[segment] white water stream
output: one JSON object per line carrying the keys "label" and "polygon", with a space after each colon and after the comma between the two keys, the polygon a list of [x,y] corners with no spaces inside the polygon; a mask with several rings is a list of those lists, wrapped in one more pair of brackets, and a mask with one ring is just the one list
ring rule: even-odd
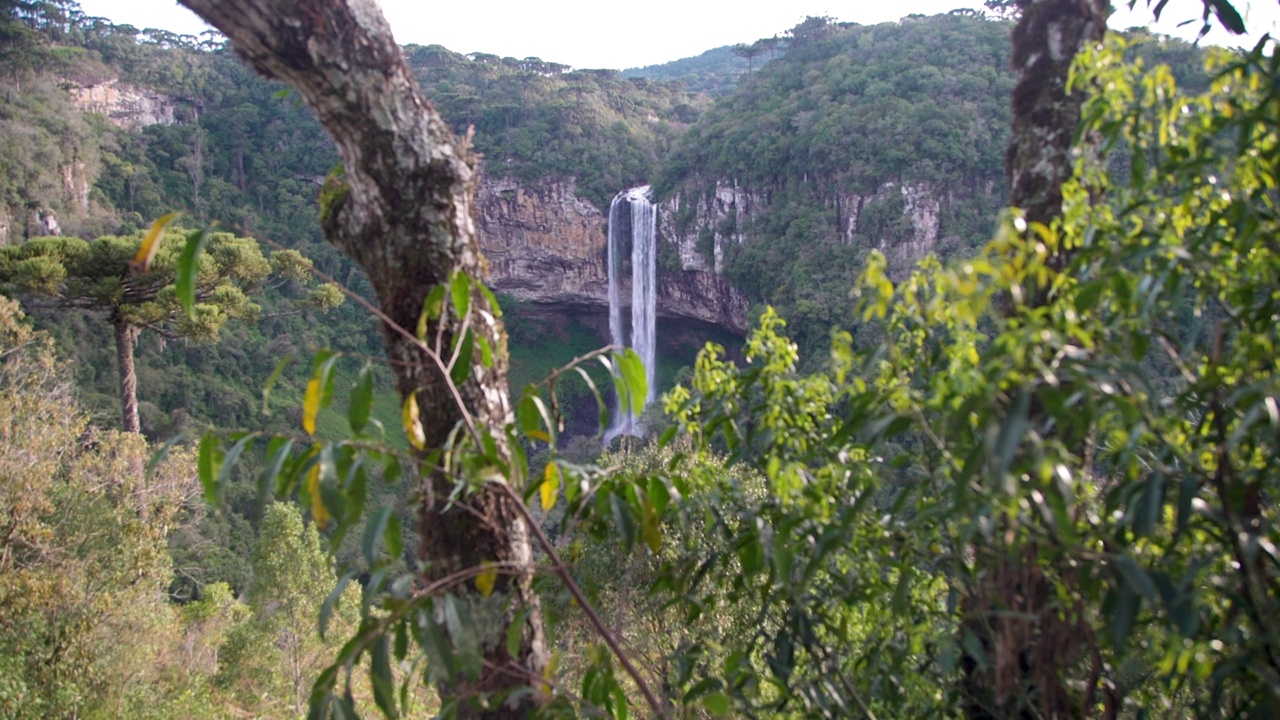
{"label": "white water stream", "polygon": [[[622,191],[611,201],[608,219],[608,270],[609,318],[611,341],[615,347],[631,347],[643,361],[648,389],[645,405],[653,401],[656,393],[654,377],[656,354],[656,271],[657,257],[656,234],[656,209],[649,195],[650,186],[645,185]],[[604,438],[606,444],[620,434],[641,435],[644,429],[637,418],[619,402],[615,409],[612,422]],[[623,248],[628,237],[631,245],[631,307],[630,339],[628,343],[623,322],[623,304],[621,296]]]}

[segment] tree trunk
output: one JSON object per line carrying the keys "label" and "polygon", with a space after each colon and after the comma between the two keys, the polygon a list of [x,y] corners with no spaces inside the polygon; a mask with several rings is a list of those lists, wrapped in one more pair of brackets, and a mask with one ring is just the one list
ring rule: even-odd
{"label": "tree trunk", "polygon": [[122,412],[122,427],[125,432],[140,433],[140,425],[136,390],[137,384],[134,363],[134,340],[137,334],[136,328],[121,320],[115,319],[112,323],[114,330],[119,378],[119,383]]}
{"label": "tree trunk", "polygon": [[1062,185],[1071,178],[1074,168],[1071,152],[1079,124],[1083,95],[1079,92],[1068,94],[1066,87],[1070,68],[1078,52],[1089,44],[1101,42],[1110,0],[1017,0],[1021,15],[1012,33],[1012,63],[1017,79],[1012,98],[1012,134],[1006,160],[1006,169],[1010,185],[1010,204],[1023,210],[1028,221],[1049,224],[1061,214]]}
{"label": "tree trunk", "polygon": [[[1040,559],[1040,550],[1035,544],[977,548],[980,574],[965,603],[961,634],[972,634],[982,646],[981,657],[966,652],[962,661],[965,714],[972,719],[1059,720],[1087,715],[1094,688],[1086,688],[1083,694],[1069,685],[1070,672],[1093,639],[1092,629],[1082,620],[1078,603],[1064,605]],[[1084,95],[1067,92],[1068,73],[1078,51],[1102,40],[1109,0],[1017,0],[1020,16],[1012,34],[1012,64],[1018,78],[1012,96],[1012,135],[1006,158],[1012,206],[1021,209],[1027,222],[1049,226],[1061,215],[1062,187],[1074,174],[1073,152]],[[1029,416],[1033,428],[1043,424],[1043,405],[1033,396]],[[1055,271],[1066,267],[1070,255],[1059,247],[1048,262]],[[1047,303],[1047,286],[1032,289],[1031,305]],[[1009,537],[1018,537],[1017,528],[1009,528]]]}
{"label": "tree trunk", "polygon": [[[375,0],[181,0],[184,4],[227,35],[238,54],[259,72],[293,86],[336,142],[344,169],[342,177],[331,177],[321,195],[321,222],[328,240],[364,267],[383,312],[401,328],[415,328],[427,293],[459,270],[480,281],[487,279],[487,266],[480,253],[473,211],[476,160],[466,139],[456,138],[419,88]],[[485,627],[485,670],[479,680],[441,688],[445,696],[462,697],[527,688],[548,662],[538,601],[531,588],[532,564],[529,531],[511,500],[494,488],[477,493],[467,506],[444,510],[455,479],[430,471],[425,478],[418,518],[426,582],[487,562],[512,563],[524,570],[500,577],[490,600],[456,587],[471,602],[489,607],[477,617],[492,617],[499,606],[505,622]],[[512,418],[507,385],[505,332],[481,293],[473,292],[469,322],[471,329],[497,349],[492,367],[486,368],[476,359],[468,380],[458,388],[465,411],[478,428],[490,430],[501,454],[509,452],[502,429]],[[414,343],[384,325],[383,338],[402,398],[417,395],[428,449],[441,447],[457,423],[466,421],[444,377]],[[527,693],[519,706],[477,710],[461,703],[461,717],[521,718],[532,712],[532,701]],[[505,638],[507,625],[526,609],[518,653],[509,658]],[[428,338],[442,331],[446,349],[463,324],[449,312],[442,328],[430,327]]]}

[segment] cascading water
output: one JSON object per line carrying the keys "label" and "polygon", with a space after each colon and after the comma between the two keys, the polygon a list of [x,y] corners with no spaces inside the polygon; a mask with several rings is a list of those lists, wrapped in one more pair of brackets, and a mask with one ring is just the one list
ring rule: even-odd
{"label": "cascading water", "polygon": [[[649,197],[650,187],[646,185],[629,189],[616,195],[610,205],[608,231],[608,282],[611,343],[618,348],[629,346],[637,353],[644,365],[648,389],[645,406],[655,397],[654,375],[656,352],[656,209]],[[631,242],[631,342],[627,342],[623,319],[621,292],[623,247],[628,235]],[[620,434],[638,435],[644,431],[636,416],[619,402],[604,438],[606,445]]]}

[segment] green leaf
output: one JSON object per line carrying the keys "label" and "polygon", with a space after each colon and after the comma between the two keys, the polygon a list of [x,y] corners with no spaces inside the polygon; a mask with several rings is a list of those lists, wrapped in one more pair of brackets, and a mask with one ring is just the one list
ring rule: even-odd
{"label": "green leaf", "polygon": [[399,559],[403,553],[403,542],[400,522],[395,514],[392,514],[387,521],[384,536],[388,554],[394,559]]}
{"label": "green leaf", "polygon": [[224,456],[220,464],[216,482],[218,488],[226,488],[229,482],[232,470],[243,452],[251,447],[257,436],[250,434],[239,439]]}
{"label": "green leaf", "polygon": [[492,291],[484,283],[478,282],[474,282],[475,286],[487,302],[490,309],[495,317],[500,318],[504,315],[501,307]]}
{"label": "green leaf", "polygon": [[1144,489],[1134,515],[1134,532],[1139,536],[1148,536],[1152,534],[1162,514],[1164,503],[1164,475],[1158,471],[1154,471],[1144,484]]}
{"label": "green leaf", "polygon": [[1028,391],[1021,391],[1017,396],[1013,405],[1000,429],[999,435],[996,441],[996,450],[998,462],[997,471],[997,477],[1003,478],[1009,471],[1019,445],[1029,426],[1029,415],[1031,395]]}
{"label": "green leaf", "polygon": [[522,433],[530,438],[550,443],[551,439],[549,432],[551,424],[545,405],[537,395],[529,387],[517,407],[517,419]]}
{"label": "green leaf", "polygon": [[891,607],[894,613],[901,615],[905,614],[907,608],[910,600],[910,587],[913,574],[909,568],[899,568],[899,579],[894,592],[891,602]]}
{"label": "green leaf", "polygon": [[269,442],[267,450],[267,462],[259,476],[257,505],[260,509],[265,506],[268,497],[290,455],[293,445],[293,439],[277,437]]}
{"label": "green leaf", "polygon": [[189,235],[178,261],[175,288],[182,308],[188,319],[194,319],[194,309],[201,257],[203,253],[208,237],[206,229],[201,229]]}
{"label": "green leaf", "polygon": [[453,277],[450,288],[451,300],[456,316],[459,320],[466,317],[470,310],[471,294],[471,279],[465,272],[457,271]]}
{"label": "green leaf", "polygon": [[483,335],[477,335],[475,339],[481,351],[481,363],[483,367],[487,369],[492,368],[494,364],[494,360],[492,347],[488,340]]}
{"label": "green leaf", "polygon": [[416,331],[416,337],[420,340],[425,340],[429,323],[439,319],[443,310],[443,306],[446,289],[445,285],[441,284],[432,287],[424,299],[423,308],[418,320]]}
{"label": "green leaf", "polygon": [[434,620],[430,611],[425,609],[417,615],[417,638],[428,658],[428,671],[434,676],[447,682],[452,682],[458,673],[455,657],[441,626]]}
{"label": "green leaf", "polygon": [[1125,585],[1148,600],[1154,600],[1156,595],[1156,588],[1145,570],[1131,557],[1125,554],[1118,554],[1113,557],[1113,563]]}
{"label": "green leaf", "polygon": [[398,457],[394,455],[388,455],[385,461],[383,469],[383,480],[388,484],[396,484],[403,474],[402,466]]}
{"label": "green leaf", "polygon": [[1121,586],[1115,590],[1114,602],[1107,620],[1111,630],[1113,641],[1118,648],[1122,648],[1133,627],[1142,600],[1129,586]]}
{"label": "green leaf", "polygon": [[202,437],[198,452],[198,473],[206,501],[213,506],[217,506],[220,502],[221,494],[218,482],[223,456],[222,441],[216,434],[209,432]]}
{"label": "green leaf", "polygon": [[474,331],[470,327],[462,337],[456,358],[450,371],[450,376],[454,383],[459,386],[466,382],[473,370],[472,361],[475,343]]}
{"label": "green leaf", "polygon": [[638,415],[643,411],[648,391],[644,365],[640,358],[630,347],[618,358],[618,365],[630,399],[630,406],[633,414]]}
{"label": "green leaf", "polygon": [[722,692],[713,692],[703,697],[700,701],[702,705],[712,716],[719,717],[726,717],[730,716],[732,707],[729,697]]}
{"label": "green leaf", "polygon": [[662,536],[660,524],[652,504],[647,497],[642,497],[641,528],[643,538],[652,552],[656,555],[660,552],[662,543]]}
{"label": "green leaf", "polygon": [[573,370],[579,375],[587,386],[593,397],[597,405],[599,416],[599,427],[604,430],[608,425],[608,406],[602,394],[586,370],[580,366],[574,366]]}
{"label": "green leaf", "polygon": [[370,678],[373,689],[375,702],[387,718],[393,719],[399,717],[398,707],[395,701],[395,687],[391,672],[389,640],[384,632],[375,638],[370,649],[371,662],[370,667]]}
{"label": "green leaf", "polygon": [[466,602],[453,595],[448,595],[444,597],[446,623],[452,643],[457,655],[462,673],[468,677],[474,679],[479,677],[482,665],[482,656],[478,631]]}
{"label": "green leaf", "polygon": [[621,496],[615,494],[610,496],[609,501],[615,525],[622,537],[624,547],[631,548],[634,544],[636,536],[635,518],[629,506]]}
{"label": "green leaf", "polygon": [[346,588],[355,575],[355,571],[348,571],[339,579],[334,588],[328,595],[322,605],[319,616],[318,625],[319,636],[323,640],[329,624],[335,605],[343,594]]}
{"label": "green leaf", "polygon": [[389,506],[383,506],[371,515],[366,525],[362,541],[362,549],[365,560],[372,565],[376,559],[377,542],[386,532],[389,523],[393,515],[393,509]]}
{"label": "green leaf", "polygon": [[367,424],[372,410],[374,379],[372,367],[366,364],[361,370],[354,384],[351,392],[348,416],[350,426],[354,434],[360,434]]}
{"label": "green leaf", "polygon": [[286,368],[293,362],[294,358],[293,354],[288,354],[278,362],[265,384],[262,391],[262,415],[270,416],[269,403],[270,394],[278,382]]}
{"label": "green leaf", "polygon": [[739,545],[736,553],[744,575],[754,575],[763,568],[764,554],[764,549],[757,533],[753,532]]}
{"label": "green leaf", "polygon": [[524,628],[530,610],[526,607],[519,610],[509,626],[507,630],[506,645],[509,657],[520,657],[520,652],[523,642],[523,634]]}
{"label": "green leaf", "polygon": [[1226,0],[1209,0],[1215,14],[1224,27],[1234,34],[1244,34],[1246,30],[1242,17],[1232,4]]}

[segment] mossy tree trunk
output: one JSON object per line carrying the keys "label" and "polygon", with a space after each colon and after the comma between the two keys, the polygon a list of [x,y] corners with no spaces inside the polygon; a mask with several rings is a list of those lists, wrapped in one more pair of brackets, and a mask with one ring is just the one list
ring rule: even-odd
{"label": "mossy tree trunk", "polygon": [[[982,653],[966,652],[962,662],[966,717],[976,720],[1057,720],[1087,716],[1092,710],[1098,668],[1093,668],[1082,692],[1071,680],[1094,641],[1092,629],[1082,615],[1081,604],[1059,594],[1056,582],[1073,582],[1066,574],[1051,579],[1044,556],[1048,551],[1027,540],[1018,528],[1010,527],[1007,534],[1014,542],[976,548],[977,577],[964,602],[965,618],[960,631],[978,640]],[[1026,222],[1051,226],[1061,216],[1062,187],[1074,174],[1074,152],[1084,94],[1066,91],[1070,68],[1080,49],[1102,40],[1110,0],[1015,0],[1020,15],[1012,33],[1012,63],[1017,79],[1012,98],[1012,130],[1006,166],[1010,187],[1010,205],[1021,210]],[[1043,428],[1043,408],[1033,395],[1028,416],[1032,427]],[[1063,270],[1069,261],[1069,252],[1059,247],[1048,262],[1054,270]],[[1033,288],[1029,301],[1032,306],[1048,302],[1048,288]],[[1058,438],[1074,444],[1079,438]]]}
{"label": "mossy tree trunk", "polygon": [[[331,178],[322,198],[322,225],[328,240],[364,267],[382,311],[401,328],[415,328],[427,293],[458,270],[483,281],[487,275],[472,214],[477,164],[467,139],[457,138],[421,92],[375,0],[181,0],[184,4],[227,35],[236,51],[258,72],[291,85],[312,109],[336,143],[344,167],[343,176]],[[495,591],[507,623],[526,610],[519,649],[513,658],[507,654],[506,625],[486,627],[485,669],[479,680],[440,689],[454,698],[527,688],[548,662],[538,601],[531,588],[532,558],[528,530],[511,499],[497,490],[481,491],[466,507],[444,508],[455,479],[428,472],[419,509],[422,560],[426,562],[425,580],[435,580],[486,562],[510,563],[526,570],[500,577]],[[465,418],[444,377],[413,342],[389,327],[382,327],[385,345],[402,397],[417,396],[428,448],[444,446],[448,433]],[[473,292],[469,326],[499,351],[491,368],[477,360],[459,391],[466,413],[479,428],[489,428],[499,444],[504,442],[501,430],[512,417],[506,378],[505,334],[495,311],[478,292]],[[520,706],[475,710],[463,703],[462,717],[521,718],[532,712],[528,693]],[[446,348],[463,323],[449,313],[442,328],[429,327],[430,338],[442,331]]]}

